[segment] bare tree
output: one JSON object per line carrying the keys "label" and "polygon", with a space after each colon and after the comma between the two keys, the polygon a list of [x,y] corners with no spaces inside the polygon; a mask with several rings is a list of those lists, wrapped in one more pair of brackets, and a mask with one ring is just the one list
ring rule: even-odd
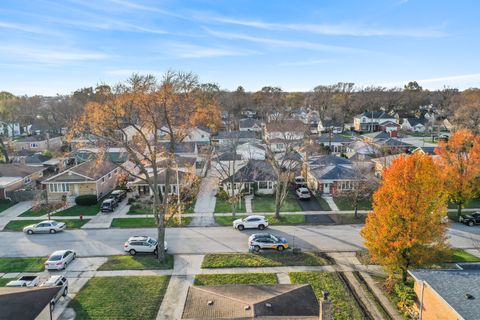
{"label": "bare tree", "polygon": [[352,167],[353,174],[352,179],[353,184],[350,190],[341,191],[346,195],[351,202],[354,209],[354,214],[355,218],[358,218],[358,207],[360,202],[364,200],[371,199],[373,192],[378,188],[379,184],[379,179],[373,174],[371,166],[368,166],[357,163],[355,163]]}

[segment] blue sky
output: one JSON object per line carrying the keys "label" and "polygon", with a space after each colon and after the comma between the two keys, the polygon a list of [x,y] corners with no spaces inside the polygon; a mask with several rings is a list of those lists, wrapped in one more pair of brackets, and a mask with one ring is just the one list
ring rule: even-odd
{"label": "blue sky", "polygon": [[310,90],[317,85],[335,83],[340,81],[353,82],[360,86],[369,85],[400,86],[411,80],[417,80],[424,88],[434,89],[446,86],[464,88],[480,86],[480,23],[478,16],[480,1],[470,0],[318,0],[314,1],[262,0],[241,1],[227,0],[184,1],[122,0],[35,0],[1,0],[0,5],[0,89],[19,94],[44,94],[69,93],[75,89],[100,83],[114,84],[125,79],[134,72],[160,75],[168,69],[196,72],[202,81],[218,83],[222,88],[233,90],[240,84],[252,92],[266,85],[280,86],[284,90]]}

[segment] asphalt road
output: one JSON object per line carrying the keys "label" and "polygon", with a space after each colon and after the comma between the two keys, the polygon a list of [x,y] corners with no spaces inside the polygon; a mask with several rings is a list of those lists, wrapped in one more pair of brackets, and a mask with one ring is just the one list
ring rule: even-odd
{"label": "asphalt road", "polygon": [[[79,256],[99,256],[123,254],[123,244],[129,236],[138,235],[149,235],[155,237],[156,233],[155,229],[149,229],[137,229],[69,230],[63,233],[51,234],[26,235],[20,232],[0,232],[0,257],[31,256],[47,256],[53,251],[67,248],[75,250]],[[191,227],[189,228],[173,228],[167,229],[166,238],[170,252],[176,254],[200,254],[218,252],[247,252],[247,240],[249,235],[259,231],[253,230],[241,232],[228,227]],[[339,251],[351,251],[363,249],[363,242],[359,233],[361,225],[337,225],[335,226],[277,226],[267,229],[268,232],[286,237],[293,246],[308,250]],[[454,224],[448,233],[450,242],[453,246],[461,248],[475,248],[475,241],[480,242],[480,227],[469,227],[459,224]]]}

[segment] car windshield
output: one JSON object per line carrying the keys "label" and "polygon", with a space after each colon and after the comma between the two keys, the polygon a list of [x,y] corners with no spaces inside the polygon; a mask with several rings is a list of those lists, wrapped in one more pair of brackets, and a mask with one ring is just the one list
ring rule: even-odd
{"label": "car windshield", "polygon": [[62,259],[62,255],[54,255],[50,257],[49,260],[50,261],[58,261]]}
{"label": "car windshield", "polygon": [[58,225],[58,222],[54,221],[53,222],[52,220],[51,225],[54,226]]}
{"label": "car windshield", "polygon": [[272,237],[270,238],[277,242],[279,241],[279,239],[273,235],[269,236]]}
{"label": "car windshield", "polygon": [[304,190],[303,189],[302,194],[308,194],[309,192],[310,191]]}
{"label": "car windshield", "polygon": [[158,242],[152,239],[148,239],[148,241],[147,242],[152,245],[158,244],[156,243]]}

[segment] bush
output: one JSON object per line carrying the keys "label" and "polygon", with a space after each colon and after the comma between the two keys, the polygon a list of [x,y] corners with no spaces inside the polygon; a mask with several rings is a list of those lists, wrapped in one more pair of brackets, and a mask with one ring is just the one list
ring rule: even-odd
{"label": "bush", "polygon": [[96,195],[80,195],[75,198],[75,203],[80,206],[85,206],[96,205],[98,202]]}
{"label": "bush", "polygon": [[220,190],[217,194],[217,196],[216,194],[217,199],[221,200],[226,201],[229,199],[228,193],[224,190]]}
{"label": "bush", "polygon": [[136,199],[134,198],[128,198],[127,203],[128,204],[130,205],[131,204],[136,202]]}
{"label": "bush", "polygon": [[413,284],[409,283],[405,284],[400,282],[394,283],[393,290],[395,295],[398,299],[397,307],[400,309],[405,316],[412,314],[413,310],[413,306],[415,302],[416,295],[413,288]]}

